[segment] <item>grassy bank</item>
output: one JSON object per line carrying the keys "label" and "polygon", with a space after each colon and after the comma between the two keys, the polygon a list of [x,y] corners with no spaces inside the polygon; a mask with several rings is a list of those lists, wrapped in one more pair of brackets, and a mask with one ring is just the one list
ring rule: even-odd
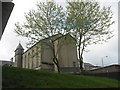
{"label": "grassy bank", "polygon": [[52,72],[41,71],[25,69],[12,67],[3,67],[2,70],[2,80],[3,86],[1,87],[6,88],[16,88],[14,87],[21,88],[19,87],[26,88],[99,88],[114,87],[118,87],[118,81],[116,80],[100,77],[89,76],[77,75],[61,74],[56,73]]}

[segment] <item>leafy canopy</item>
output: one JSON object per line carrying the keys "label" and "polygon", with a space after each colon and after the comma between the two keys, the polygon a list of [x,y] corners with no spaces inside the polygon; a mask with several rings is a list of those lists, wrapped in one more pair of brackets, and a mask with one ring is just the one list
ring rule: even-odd
{"label": "leafy canopy", "polygon": [[[94,2],[92,1],[86,2],[82,0],[79,1],[81,2],[68,2],[67,11],[68,13],[67,17],[68,31],[72,32],[72,34],[76,39],[77,41],[78,39],[78,42],[82,42],[80,43],[86,42],[85,46],[86,45],[96,43],[100,41],[102,41],[100,42],[106,41],[112,37],[112,32],[113,31],[109,30],[109,27],[115,22],[111,20],[113,19],[112,18],[113,14],[111,10],[110,11],[110,7],[105,7],[101,8],[98,2]],[[82,40],[80,41],[80,36]]]}
{"label": "leafy canopy", "polygon": [[18,21],[15,25],[16,26],[15,31],[18,35],[25,37],[27,37],[29,41],[28,44],[28,46],[32,45],[40,40],[40,39],[52,36],[53,35],[60,33],[64,33],[65,31],[61,28],[64,28],[65,18],[65,13],[62,7],[63,6],[61,6],[57,4],[54,1],[50,2],[39,2],[36,4],[37,8],[37,10],[31,9],[33,10],[30,10],[27,14],[26,12],[25,19],[26,17],[26,22],[24,22],[24,23],[20,25]]}

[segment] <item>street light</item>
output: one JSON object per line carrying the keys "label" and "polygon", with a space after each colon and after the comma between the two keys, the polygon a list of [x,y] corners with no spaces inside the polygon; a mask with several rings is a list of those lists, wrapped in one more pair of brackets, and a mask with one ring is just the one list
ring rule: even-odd
{"label": "street light", "polygon": [[107,57],[106,58],[109,56],[104,56],[106,57],[102,57],[102,67],[104,67],[103,58]]}

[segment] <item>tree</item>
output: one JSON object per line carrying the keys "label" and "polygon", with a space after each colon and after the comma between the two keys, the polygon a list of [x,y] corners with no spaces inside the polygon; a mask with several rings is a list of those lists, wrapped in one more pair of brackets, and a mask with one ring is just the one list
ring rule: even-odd
{"label": "tree", "polygon": [[79,57],[78,55],[79,59],[80,67],[81,71],[83,71],[83,53],[85,50],[85,49],[88,45],[100,43],[106,42],[107,40],[113,37],[112,32],[114,31],[109,30],[109,27],[115,22],[113,21],[112,20],[112,16],[113,14],[111,10],[110,11],[110,7],[105,7],[101,8],[98,2],[94,2],[92,1],[86,2],[82,0],[78,1],[80,2],[66,2],[68,3],[67,10],[67,28],[69,33],[70,31],[72,35],[75,39],[76,37],[77,42]]}
{"label": "tree", "polygon": [[55,1],[50,1],[52,2],[39,2],[36,4],[37,8],[37,10],[31,9],[33,10],[30,10],[27,14],[26,12],[25,19],[26,17],[26,22],[23,22],[25,23],[20,25],[18,21],[15,25],[16,26],[15,31],[19,36],[27,37],[29,41],[27,44],[29,46],[31,46],[37,42],[41,39],[43,39],[49,37],[49,43],[43,42],[50,47],[53,53],[53,61],[57,67],[58,71],[59,72],[60,72],[58,60],[55,52],[54,43],[55,40],[54,40],[50,37],[56,34],[62,33],[62,34],[66,32],[62,29],[64,27],[65,17],[65,13],[62,7],[54,2]]}

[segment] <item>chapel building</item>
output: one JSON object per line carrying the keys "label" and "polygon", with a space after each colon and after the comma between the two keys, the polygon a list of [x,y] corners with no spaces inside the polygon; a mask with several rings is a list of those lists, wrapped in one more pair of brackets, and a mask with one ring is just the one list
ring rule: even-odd
{"label": "chapel building", "polygon": [[57,71],[57,68],[54,62],[53,61],[53,52],[51,46],[50,38],[54,41],[54,45],[55,53],[58,59],[59,67],[60,65],[60,70],[64,72],[79,72],[79,67],[78,62],[77,53],[76,40],[69,34],[64,35],[60,34],[56,34],[58,35],[54,35],[48,38],[43,39],[38,42],[31,47],[27,50],[24,53],[24,49],[20,43],[19,44],[16,49],[15,52],[15,65],[13,66],[19,67],[33,69],[39,70],[40,69],[44,70]]}

